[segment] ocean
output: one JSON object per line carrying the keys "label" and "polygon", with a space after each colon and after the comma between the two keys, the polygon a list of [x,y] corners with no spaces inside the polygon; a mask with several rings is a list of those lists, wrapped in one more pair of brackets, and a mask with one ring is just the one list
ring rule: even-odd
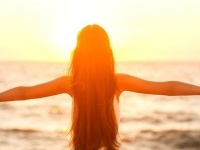
{"label": "ocean", "polygon": [[[128,92],[124,92],[120,97],[120,105],[121,115],[119,132],[123,143],[123,150],[200,150],[200,96],[167,96],[143,94]],[[66,134],[70,127],[71,107],[72,98],[65,94],[55,96],[25,101],[17,101],[0,103],[0,150],[70,150],[67,146],[69,138]],[[186,82],[193,84],[200,85],[200,62],[151,62],[147,63],[141,62],[129,62],[125,63],[116,63],[116,72],[126,73],[144,79],[154,81],[161,81],[176,80]],[[0,92],[16,86],[24,85],[26,86],[33,85],[48,81],[67,73],[68,67],[68,63],[24,62],[0,62]]]}

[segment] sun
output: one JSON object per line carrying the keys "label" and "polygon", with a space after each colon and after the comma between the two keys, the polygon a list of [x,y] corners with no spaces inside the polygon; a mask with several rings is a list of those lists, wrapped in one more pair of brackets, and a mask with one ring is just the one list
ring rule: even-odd
{"label": "sun", "polygon": [[[77,36],[80,30],[84,27],[89,24],[96,24],[96,22],[93,15],[90,15],[86,17],[88,18],[84,18],[84,14],[74,14],[74,15],[67,19],[66,22],[63,22],[53,27],[50,32],[51,32],[50,36],[46,39],[51,46],[53,46],[56,52],[62,60],[63,59],[69,59],[70,55],[72,51],[76,45]],[[77,20],[75,18],[81,18]],[[69,22],[71,23],[68,23]]]}

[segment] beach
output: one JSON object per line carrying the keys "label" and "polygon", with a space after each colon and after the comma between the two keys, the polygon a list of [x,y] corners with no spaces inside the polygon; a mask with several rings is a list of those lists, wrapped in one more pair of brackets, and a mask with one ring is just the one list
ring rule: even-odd
{"label": "beach", "polygon": [[[119,131],[122,141],[124,150],[200,150],[200,96],[169,96],[151,95],[127,92],[124,92],[120,97],[120,105],[121,115]],[[65,94],[26,101],[5,102],[0,104],[0,150],[70,150],[67,146],[69,138],[66,134],[70,127],[71,107],[72,100],[70,96]],[[158,81],[176,80],[190,83],[200,85],[200,62],[151,62],[147,63],[141,62],[127,62],[125,63],[116,63],[116,72],[127,73],[147,80]],[[66,74],[69,67],[67,63],[28,62],[0,62],[0,91],[6,90],[12,87],[22,85],[27,86],[45,82]]]}

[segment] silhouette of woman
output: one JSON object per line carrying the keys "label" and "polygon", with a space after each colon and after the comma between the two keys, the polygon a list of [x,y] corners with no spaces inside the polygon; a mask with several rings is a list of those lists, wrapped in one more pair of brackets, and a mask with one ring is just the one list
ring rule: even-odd
{"label": "silhouette of woman", "polygon": [[119,96],[124,91],[129,91],[149,94],[166,95],[170,96],[177,95],[200,95],[200,87],[198,86],[176,81],[157,82],[144,80],[130,75],[125,74],[115,73],[114,60],[111,47],[109,42],[109,38],[105,30],[97,24],[94,25],[89,25],[83,28],[79,33],[77,37],[77,44],[73,54],[70,68],[69,75],[59,77],[49,82],[27,87],[23,86],[16,87],[0,93],[0,101],[3,102],[7,101],[24,100],[40,98],[64,93],[68,94],[73,98],[72,111],[72,124],[70,132],[71,136],[71,139],[69,143],[70,147],[75,150],[120,150],[121,144],[118,134],[119,118]]}

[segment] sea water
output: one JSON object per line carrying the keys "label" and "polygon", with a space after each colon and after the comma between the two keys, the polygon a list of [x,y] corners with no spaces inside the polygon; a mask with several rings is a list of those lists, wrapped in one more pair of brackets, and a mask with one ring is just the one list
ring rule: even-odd
{"label": "sea water", "polygon": [[[200,96],[165,96],[144,94],[129,92],[124,92],[120,97],[120,102],[121,116],[119,132],[123,143],[124,150],[200,150]],[[61,94],[61,95],[25,101],[17,101],[0,103],[0,150],[68,150],[67,145],[69,138],[66,134],[70,127],[71,107],[72,100],[69,95]],[[16,86],[31,86],[51,80],[67,73],[68,63],[20,62],[0,62],[0,92]],[[116,72],[125,73],[144,79],[154,81],[161,81],[176,80],[186,82],[193,84],[200,85],[200,62],[156,62],[142,63],[131,62],[127,63],[116,63]]]}

